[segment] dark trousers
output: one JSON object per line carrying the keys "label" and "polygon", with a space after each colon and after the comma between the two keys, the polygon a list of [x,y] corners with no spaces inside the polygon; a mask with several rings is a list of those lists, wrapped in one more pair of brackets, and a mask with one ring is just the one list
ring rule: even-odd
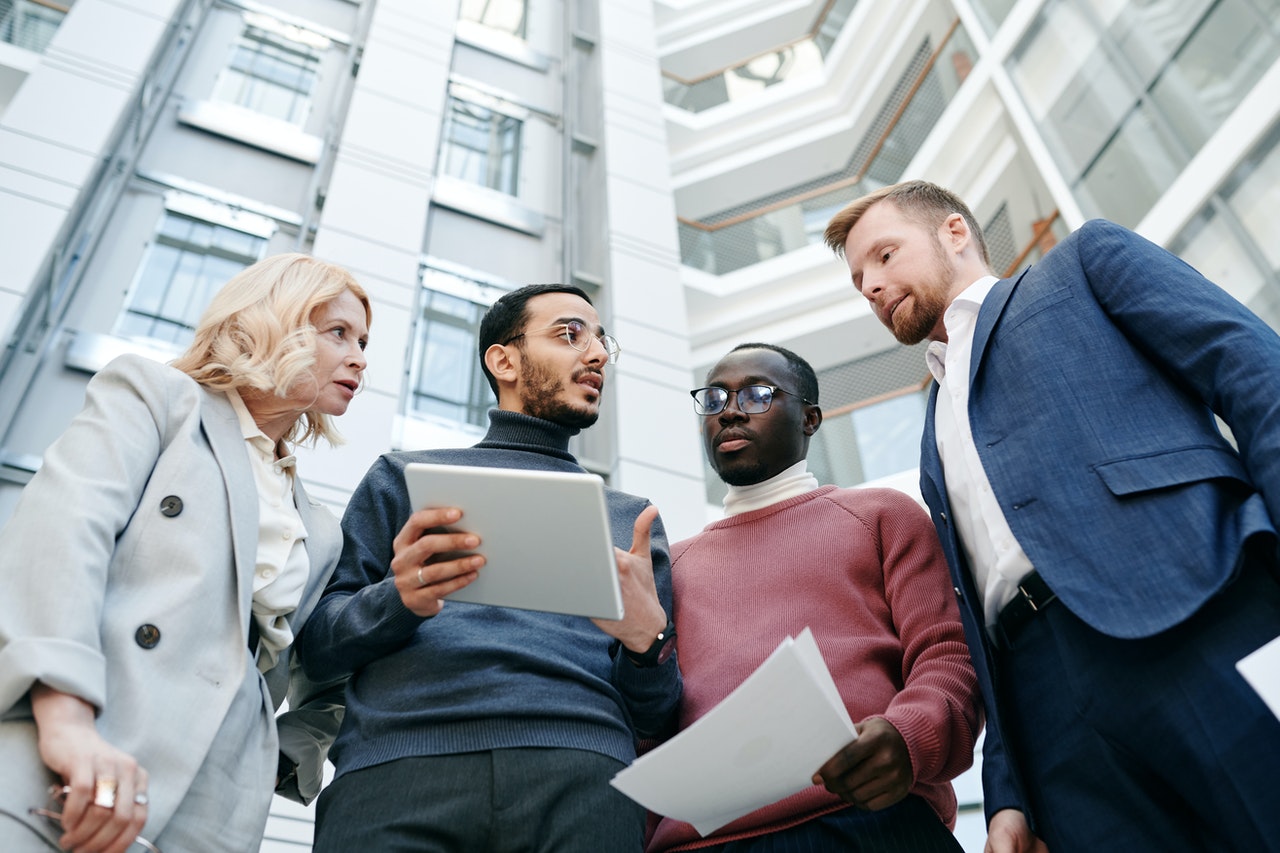
{"label": "dark trousers", "polygon": [[918,797],[911,795],[888,809],[871,812],[850,807],[815,818],[785,830],[706,848],[699,848],[698,853],[830,853],[835,850],[844,853],[963,853],[963,848],[926,802]]}
{"label": "dark trousers", "polygon": [[314,853],[538,853],[638,853],[643,847],[645,811],[608,784],[610,779],[626,765],[609,757],[589,751],[569,749],[517,748],[451,755],[406,758],[344,774],[325,789],[318,798]]}
{"label": "dark trousers", "polygon": [[1094,631],[1058,602],[1037,616],[998,659],[998,686],[1003,714],[1003,732],[1022,776],[1036,830],[1053,853],[1241,851],[1280,851],[1280,722],[1236,670],[1236,661],[1280,634],[1280,586],[1273,566],[1253,566],[1185,622],[1156,636],[1135,640],[1114,639]]}

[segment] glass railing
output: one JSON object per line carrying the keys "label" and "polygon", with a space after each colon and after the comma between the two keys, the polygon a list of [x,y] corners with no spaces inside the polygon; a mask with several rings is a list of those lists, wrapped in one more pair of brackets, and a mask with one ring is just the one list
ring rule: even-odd
{"label": "glass railing", "polygon": [[828,0],[807,34],[799,39],[780,45],[735,65],[698,78],[686,79],[666,71],[662,72],[665,99],[667,103],[691,112],[698,112],[726,103],[750,97],[771,86],[821,69],[826,56],[850,15],[858,0]]}
{"label": "glass railing", "polygon": [[44,0],[0,0],[0,41],[35,52],[43,52],[69,10],[68,6]]}
{"label": "glass railing", "polygon": [[908,72],[882,107],[881,116],[855,151],[846,170],[817,187],[800,188],[784,197],[751,203],[700,220],[678,219],[682,261],[685,265],[720,276],[821,241],[828,219],[848,201],[900,179],[904,171],[961,85],[976,56],[972,42],[957,20],[953,22],[936,49],[922,53],[921,67]]}

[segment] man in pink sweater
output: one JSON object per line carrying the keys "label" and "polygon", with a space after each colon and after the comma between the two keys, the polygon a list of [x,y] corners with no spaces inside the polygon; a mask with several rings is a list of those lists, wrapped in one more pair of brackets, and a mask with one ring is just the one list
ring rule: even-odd
{"label": "man in pink sweater", "polygon": [[726,853],[849,850],[865,853],[925,853],[962,850],[952,834],[957,804],[950,780],[970,766],[982,719],[975,679],[946,566],[931,520],[909,496],[889,489],[845,489],[820,485],[807,470],[807,444],[822,422],[815,372],[803,358],[781,347],[752,343],[736,347],[710,371],[706,387],[693,392],[696,411],[703,416],[704,447],[712,467],[729,486],[724,519],[672,547],[674,614],[685,687],[678,724],[683,730],[709,711],[756,669],[785,637],[810,627],[857,728],[858,737],[816,771],[813,787],[749,814],[702,839],[689,824],[664,818],[656,827],[647,851],[718,850]]}

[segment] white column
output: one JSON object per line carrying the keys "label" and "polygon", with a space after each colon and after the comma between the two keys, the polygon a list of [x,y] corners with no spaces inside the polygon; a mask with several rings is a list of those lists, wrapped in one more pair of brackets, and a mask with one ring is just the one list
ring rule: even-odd
{"label": "white column", "polygon": [[613,314],[608,324],[626,349],[613,374],[617,414],[619,455],[613,483],[622,490],[647,497],[659,507],[672,542],[700,531],[706,516],[701,447],[688,389],[693,387],[673,194],[670,180],[662,94],[655,45],[653,5],[649,0],[601,0],[598,50],[601,56],[603,89],[603,154],[606,166],[608,281]]}

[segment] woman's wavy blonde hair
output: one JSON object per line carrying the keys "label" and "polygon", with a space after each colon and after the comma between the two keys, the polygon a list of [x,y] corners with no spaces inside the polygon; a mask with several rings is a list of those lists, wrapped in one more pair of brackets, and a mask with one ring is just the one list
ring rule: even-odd
{"label": "woman's wavy blonde hair", "polygon": [[[366,292],[346,269],[297,252],[267,257],[236,274],[215,295],[199,321],[192,344],[172,365],[203,385],[218,390],[249,389],[285,398],[297,383],[305,380],[316,359],[317,330],[311,321],[316,310],[350,290],[364,306],[367,324],[371,323],[371,306]],[[333,446],[343,442],[330,416],[307,409],[284,437],[289,443],[314,443],[321,437]]]}

